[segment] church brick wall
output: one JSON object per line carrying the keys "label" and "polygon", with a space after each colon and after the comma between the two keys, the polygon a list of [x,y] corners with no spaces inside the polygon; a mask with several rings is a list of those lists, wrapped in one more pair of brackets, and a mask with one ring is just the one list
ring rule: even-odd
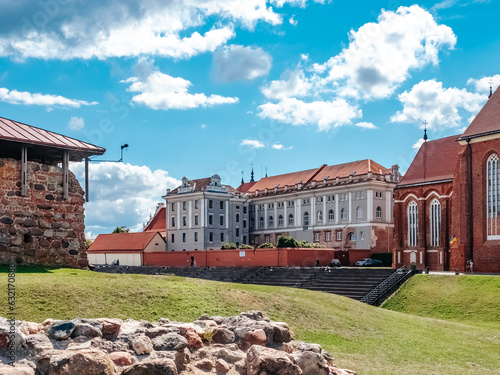
{"label": "church brick wall", "polygon": [[69,196],[67,200],[63,199],[63,169],[57,166],[28,161],[27,196],[21,196],[21,162],[18,160],[2,158],[0,162],[0,263],[6,263],[13,262],[27,264],[36,264],[76,267],[88,267],[84,231],[84,193],[73,173],[69,172]]}

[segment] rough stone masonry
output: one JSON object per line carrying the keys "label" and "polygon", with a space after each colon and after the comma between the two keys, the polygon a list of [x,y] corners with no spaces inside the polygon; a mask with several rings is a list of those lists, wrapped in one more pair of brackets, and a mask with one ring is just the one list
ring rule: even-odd
{"label": "rough stone masonry", "polygon": [[55,165],[44,164],[28,160],[27,196],[21,196],[21,161],[5,158],[0,158],[0,263],[11,263],[54,265],[80,268],[88,266],[84,232],[84,192],[73,174],[69,172],[69,199],[63,199],[63,172],[61,168]]}
{"label": "rough stone masonry", "polygon": [[[17,359],[14,367],[0,364],[0,374],[9,375],[182,375],[190,374],[245,375],[355,375],[353,371],[340,369],[334,365],[332,356],[316,344],[308,344],[294,339],[294,334],[286,323],[272,321],[257,311],[248,311],[237,316],[225,317],[204,315],[192,323],[172,322],[164,317],[154,323],[144,321],[109,319],[77,319],[69,321],[59,321],[48,319],[42,323],[20,322],[18,332],[14,339],[17,348]],[[0,361],[7,364],[6,349],[9,345],[8,324],[6,318],[0,318]]]}

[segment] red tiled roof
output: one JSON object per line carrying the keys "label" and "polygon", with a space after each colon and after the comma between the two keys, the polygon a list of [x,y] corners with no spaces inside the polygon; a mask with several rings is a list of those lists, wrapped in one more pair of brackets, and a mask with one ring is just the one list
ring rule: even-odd
{"label": "red tiled roof", "polygon": [[105,149],[82,141],[52,132],[15,121],[0,117],[0,140],[4,140],[22,143],[31,144],[77,151],[83,152],[89,155],[102,155],[105,151]]}
{"label": "red tiled roof", "polygon": [[405,175],[399,183],[396,188],[407,185],[427,183],[435,181],[447,180],[453,178],[455,166],[459,151],[462,146],[456,141],[458,136],[456,135],[423,143]]}
{"label": "red tiled roof", "polygon": [[142,251],[156,235],[159,232],[140,232],[136,233],[122,233],[102,234],[98,235],[89,248],[87,252],[110,251]]}
{"label": "red tiled roof", "polygon": [[143,231],[146,232],[154,231],[155,232],[165,232],[166,230],[166,208],[162,207],[155,215],[149,223],[144,229]]}
{"label": "red tiled roof", "polygon": [[477,137],[477,136],[500,132],[500,87],[496,89],[496,90],[476,116],[460,138],[461,140],[471,137]]}
{"label": "red tiled roof", "polygon": [[290,187],[294,186],[300,182],[305,185],[312,181],[323,181],[327,176],[330,180],[339,177],[347,177],[354,173],[358,175],[370,172],[384,174],[390,173],[390,170],[371,160],[367,159],[363,160],[328,166],[325,164],[318,168],[295,172],[263,178],[253,183],[245,183],[238,188],[238,191],[252,193],[256,191],[262,192],[266,189],[282,188],[286,185]]}
{"label": "red tiled roof", "polygon": [[239,186],[236,190],[242,193],[244,193],[250,190],[252,186],[256,183],[255,181],[251,181],[251,182],[244,183]]}

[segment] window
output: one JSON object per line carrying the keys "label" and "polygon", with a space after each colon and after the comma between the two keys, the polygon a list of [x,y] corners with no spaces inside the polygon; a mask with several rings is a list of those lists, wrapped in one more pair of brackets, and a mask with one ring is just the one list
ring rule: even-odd
{"label": "window", "polygon": [[220,209],[224,209],[224,201],[220,201]]}
{"label": "window", "polygon": [[335,200],[335,196],[332,196],[331,199],[333,203]]}
{"label": "window", "polygon": [[418,242],[418,209],[416,201],[412,201],[408,206],[407,217],[408,215],[408,246],[417,246]]}
{"label": "window", "polygon": [[220,215],[219,220],[221,226],[225,225],[224,224],[224,216],[222,215]]}
{"label": "window", "polygon": [[243,228],[247,228],[247,220],[243,220]]}
{"label": "window", "polygon": [[186,242],[186,233],[183,233],[182,236],[182,242]]}
{"label": "window", "polygon": [[341,241],[342,239],[342,233],[343,232],[340,231],[336,232],[336,237],[337,241]]}
{"label": "window", "polygon": [[282,226],[284,225],[283,216],[284,215],[279,215],[278,220],[278,226]]}
{"label": "window", "polygon": [[208,217],[208,223],[209,225],[213,225],[213,216],[211,213]]}
{"label": "window", "polygon": [[381,219],[382,217],[382,209],[379,205],[376,209],[376,218]]}
{"label": "window", "polygon": [[332,232],[329,231],[325,232],[325,240],[326,242],[330,242],[331,240],[331,233]]}
{"label": "window", "polygon": [[341,219],[343,220],[347,219],[347,212],[343,207],[341,210]]}
{"label": "window", "polygon": [[195,225],[198,225],[199,223],[199,219],[198,215],[195,215],[194,220]]}
{"label": "window", "polygon": [[362,231],[360,231],[360,240],[364,240],[364,232]]}
{"label": "window", "polygon": [[363,216],[363,212],[361,207],[357,207],[356,211],[356,215],[357,219],[361,219]]}
{"label": "window", "polygon": [[238,213],[236,213],[235,218],[236,223],[239,223],[240,218],[240,214]]}
{"label": "window", "polygon": [[323,216],[322,211],[318,211],[317,214],[317,220],[318,222],[322,222],[323,220]]}
{"label": "window", "polygon": [[268,225],[269,227],[273,227],[274,223],[273,216],[269,216],[268,221]]}
{"label": "window", "polygon": [[194,204],[194,208],[197,209],[198,209],[198,200],[195,200]]}
{"label": "window", "polygon": [[254,229],[253,228],[255,227],[255,220],[254,218],[250,218],[250,228]]}
{"label": "window", "polygon": [[268,235],[265,236],[265,241],[266,243],[270,243],[270,236]]}
{"label": "window", "polygon": [[245,205],[243,208],[243,214],[247,214],[247,208]]}
{"label": "window", "polygon": [[209,232],[209,242],[213,242],[213,232]]}
{"label": "window", "polygon": [[247,236],[243,236],[243,243],[246,244],[247,242]]}
{"label": "window", "polygon": [[182,218],[183,222],[183,226],[186,226],[187,224],[187,220],[186,216],[183,216]]}
{"label": "window", "polygon": [[211,200],[208,201],[209,204],[208,205],[211,210],[213,207],[213,201]]}
{"label": "window", "polygon": [[333,209],[330,209],[328,215],[328,219],[329,221],[333,221],[334,219],[334,213]]}
{"label": "window", "polygon": [[171,207],[171,211],[175,211],[175,203],[172,203]]}
{"label": "window", "polygon": [[224,233],[220,233],[220,241],[223,242],[224,242]]}
{"label": "window", "polygon": [[352,232],[348,234],[348,240],[352,242],[355,242],[356,240],[356,234],[353,232]]}
{"label": "window", "polygon": [[186,210],[186,202],[183,202],[183,210]]}
{"label": "window", "polygon": [[487,215],[487,239],[500,239],[500,232],[498,222],[499,217],[498,213],[500,205],[499,201],[500,195],[500,184],[499,180],[500,176],[500,167],[498,155],[493,154],[487,159],[486,174],[487,179],[486,183],[487,191],[486,197]]}
{"label": "window", "polygon": [[441,227],[441,207],[440,202],[436,199],[434,199],[431,204],[431,216],[430,220],[431,230],[431,246],[439,246],[440,244],[439,240]]}
{"label": "window", "polygon": [[198,240],[198,232],[195,232],[194,235],[194,241],[197,242]]}
{"label": "window", "polygon": [[294,219],[293,214],[289,214],[288,219],[288,225],[294,225]]}
{"label": "window", "polygon": [[319,242],[320,240],[320,232],[316,232],[314,236],[314,240],[315,242]]}
{"label": "window", "polygon": [[305,212],[303,216],[303,224],[305,229],[307,229],[309,225],[309,216],[308,212]]}
{"label": "window", "polygon": [[239,228],[236,228],[235,233],[236,231],[235,235],[236,233],[236,237],[239,237],[240,233],[239,235]]}
{"label": "window", "polygon": [[174,243],[175,241],[175,235],[173,234],[171,234],[171,243]]}
{"label": "window", "polygon": [[171,226],[174,227],[175,227],[175,217],[172,217],[171,220]]}
{"label": "window", "polygon": [[263,228],[264,226],[264,218],[262,217],[260,217],[259,222],[259,228]]}

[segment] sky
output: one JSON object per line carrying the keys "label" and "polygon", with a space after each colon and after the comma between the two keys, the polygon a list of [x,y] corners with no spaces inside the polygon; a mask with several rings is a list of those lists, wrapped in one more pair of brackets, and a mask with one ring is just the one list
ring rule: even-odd
{"label": "sky", "polygon": [[[269,0],[119,0],[111,1],[43,0],[0,0],[0,115],[107,148],[106,154],[95,159],[118,161],[124,143],[123,163],[92,161],[90,168],[90,202],[86,204],[86,235],[91,238],[123,225],[140,232],[167,189],[177,187],[184,176],[193,179],[219,174],[225,184],[238,187],[243,177],[248,182],[252,165],[257,178],[318,167],[369,158],[389,168],[397,163],[403,172],[408,168],[422,141],[425,120],[429,140],[462,133],[488,98],[490,85],[495,89],[500,83],[500,38],[495,24],[500,13],[500,4],[491,0],[387,1]],[[70,166],[82,185],[84,169],[80,162]]]}

